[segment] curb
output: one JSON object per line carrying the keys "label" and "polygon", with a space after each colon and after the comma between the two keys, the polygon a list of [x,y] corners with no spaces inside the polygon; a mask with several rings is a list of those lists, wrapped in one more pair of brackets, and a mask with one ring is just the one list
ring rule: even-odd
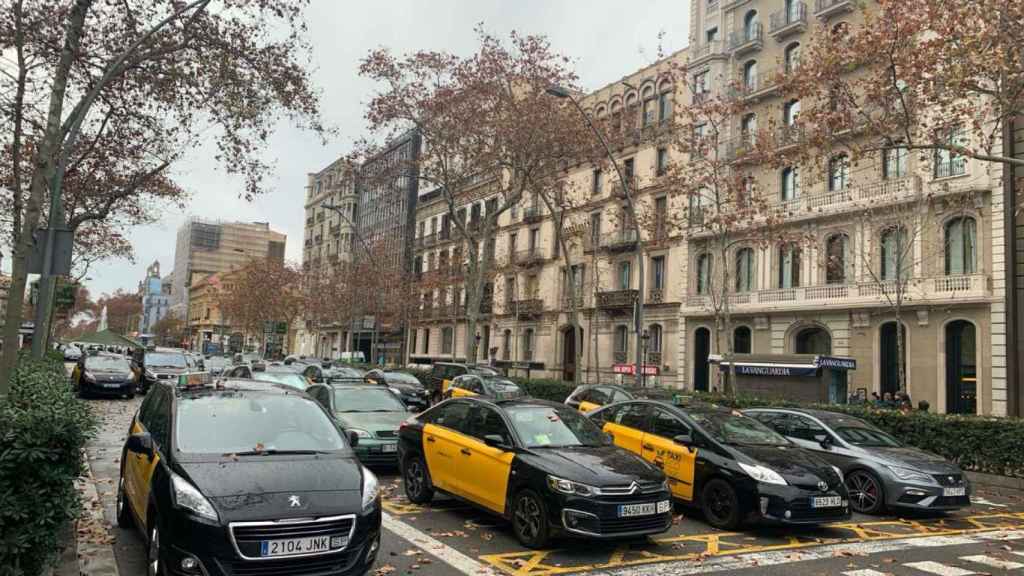
{"label": "curb", "polygon": [[82,500],[82,513],[75,526],[75,532],[77,544],[78,572],[83,576],[119,576],[115,554],[112,546],[114,539],[109,530],[109,525],[104,516],[102,501],[96,489],[95,482],[89,463],[87,454],[83,448],[82,454],[83,464],[83,475],[75,481]]}
{"label": "curb", "polygon": [[971,482],[978,485],[995,488],[1006,488],[1020,491],[1024,491],[1024,478],[1011,477],[982,473],[978,472],[966,471],[966,475]]}

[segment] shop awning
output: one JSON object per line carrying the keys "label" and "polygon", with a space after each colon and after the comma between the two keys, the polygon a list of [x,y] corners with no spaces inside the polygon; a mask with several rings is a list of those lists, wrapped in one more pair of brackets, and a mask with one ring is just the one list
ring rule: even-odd
{"label": "shop awning", "polygon": [[721,371],[728,371],[733,367],[737,375],[756,376],[774,376],[803,377],[817,376],[819,369],[824,368],[836,370],[851,370],[856,369],[856,362],[854,358],[832,356],[801,354],[742,354],[729,357],[718,355],[709,355],[709,363],[718,364]]}

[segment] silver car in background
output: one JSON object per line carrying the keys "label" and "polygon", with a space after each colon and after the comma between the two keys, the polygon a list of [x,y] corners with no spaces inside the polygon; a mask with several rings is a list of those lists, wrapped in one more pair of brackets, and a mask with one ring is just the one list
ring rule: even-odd
{"label": "silver car in background", "polygon": [[862,419],[843,414],[821,410],[789,409],[765,409],[744,409],[745,414],[755,418],[801,446],[814,452],[842,470],[850,497],[850,505],[857,513],[876,514],[891,508],[936,511],[949,511],[969,506],[971,489],[969,481],[957,465],[939,456],[907,445]]}

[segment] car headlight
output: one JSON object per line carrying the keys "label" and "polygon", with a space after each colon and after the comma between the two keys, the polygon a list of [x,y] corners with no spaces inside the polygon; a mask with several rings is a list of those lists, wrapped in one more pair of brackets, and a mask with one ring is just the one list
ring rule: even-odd
{"label": "car headlight", "polygon": [[354,433],[360,438],[371,438],[374,436],[369,432],[362,429],[353,428],[349,428],[345,430],[350,433]]}
{"label": "car headlight", "polygon": [[188,510],[201,517],[216,521],[218,518],[218,514],[208,499],[201,494],[199,490],[182,477],[172,473],[171,475],[174,499],[175,504],[180,507]]}
{"label": "car headlight", "polygon": [[397,395],[401,396],[404,392],[402,390],[396,387],[389,387],[389,390]]}
{"label": "car headlight", "polygon": [[88,371],[84,371],[82,377],[86,380],[95,382],[95,377],[92,373]]}
{"label": "car headlight", "polygon": [[550,475],[547,475],[547,484],[552,491],[563,494],[571,495],[590,496],[595,494],[599,491],[595,487]]}
{"label": "car headlight", "polygon": [[157,375],[147,368],[147,369],[144,370],[144,376],[148,379],[153,380],[157,379]]}
{"label": "car headlight", "polygon": [[749,465],[741,462],[739,465],[748,475],[759,482],[778,485],[787,485],[786,480],[778,473],[770,468],[758,465]]}
{"label": "car headlight", "polygon": [[375,474],[365,467],[361,468],[363,473],[362,488],[362,509],[364,513],[368,511],[377,505],[377,501],[380,494],[378,480]]}
{"label": "car headlight", "polygon": [[913,482],[927,484],[936,484],[936,481],[929,475],[914,469],[896,466],[886,466],[898,479],[909,482]]}
{"label": "car headlight", "polygon": [[842,470],[835,466],[832,466],[832,468],[836,473],[838,476],[841,483],[844,482],[844,476]]}

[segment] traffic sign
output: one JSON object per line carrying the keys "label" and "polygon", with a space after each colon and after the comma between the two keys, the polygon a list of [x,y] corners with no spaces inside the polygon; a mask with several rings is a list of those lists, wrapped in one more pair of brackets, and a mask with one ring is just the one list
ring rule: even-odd
{"label": "traffic sign", "polygon": [[[613,364],[613,372],[617,374],[636,375],[636,363],[631,363],[629,364]],[[648,376],[654,376],[659,374],[659,367],[656,365],[643,365],[643,375]]]}

